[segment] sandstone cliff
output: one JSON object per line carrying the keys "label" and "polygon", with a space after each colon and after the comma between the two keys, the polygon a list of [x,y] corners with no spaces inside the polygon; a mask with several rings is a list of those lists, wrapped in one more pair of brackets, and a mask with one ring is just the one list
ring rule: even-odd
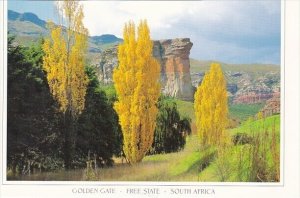
{"label": "sandstone cliff", "polygon": [[[161,66],[161,79],[162,93],[165,95],[174,97],[185,100],[193,100],[193,96],[194,92],[191,81],[190,70],[190,62],[189,57],[190,51],[193,45],[189,38],[176,38],[178,39],[173,39],[154,41],[153,50],[153,56],[160,62]],[[114,67],[116,67],[118,63],[117,56],[117,46],[106,50],[101,54],[101,58],[98,66],[99,68],[99,76],[100,80],[106,84],[112,83],[112,75]]]}

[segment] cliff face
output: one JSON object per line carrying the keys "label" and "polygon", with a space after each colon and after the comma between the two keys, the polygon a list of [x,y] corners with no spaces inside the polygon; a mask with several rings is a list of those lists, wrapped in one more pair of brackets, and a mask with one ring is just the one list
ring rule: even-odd
{"label": "cliff face", "polygon": [[183,39],[175,39],[163,40],[154,42],[154,56],[160,61],[161,65],[161,76],[162,92],[166,95],[174,97],[185,100],[192,100],[194,94],[192,85],[191,81],[190,70],[190,62],[189,57],[190,51],[193,45],[187,37]]}
{"label": "cliff face", "polygon": [[[153,56],[160,62],[161,66],[161,79],[162,93],[165,95],[174,97],[185,100],[192,100],[194,92],[191,81],[190,70],[190,64],[189,55],[193,44],[191,43],[189,38],[183,38],[181,39],[173,39],[154,41],[153,50]],[[112,74],[114,67],[116,67],[118,63],[117,56],[117,46],[116,46],[107,50],[102,53],[101,58],[99,65],[99,76],[100,80],[106,84],[112,83]]]}
{"label": "cliff face", "polygon": [[102,52],[100,59],[98,72],[100,81],[101,81],[105,84],[110,84],[114,81],[112,81],[112,76],[114,67],[118,65],[117,50],[117,46],[110,48]]}

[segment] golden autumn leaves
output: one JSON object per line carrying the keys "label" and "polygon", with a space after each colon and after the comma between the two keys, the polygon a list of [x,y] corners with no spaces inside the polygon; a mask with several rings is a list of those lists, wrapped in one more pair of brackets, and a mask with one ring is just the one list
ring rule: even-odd
{"label": "golden autumn leaves", "polygon": [[201,140],[201,145],[221,145],[226,141],[226,137],[224,133],[227,125],[228,119],[228,109],[227,98],[226,81],[222,72],[220,65],[214,62],[211,66],[210,71],[205,75],[203,80],[201,84],[198,88],[195,94],[194,108],[195,112],[197,130]]}
{"label": "golden autumn leaves", "polygon": [[49,24],[51,33],[50,38],[45,39],[43,46],[43,49],[45,54],[43,58],[43,67],[47,74],[47,78],[51,93],[58,102],[62,112],[70,111],[73,117],[75,117],[82,112],[84,108],[85,98],[88,80],[84,71],[88,31],[84,26],[82,21],[84,16],[82,8],[77,1],[63,1],[61,4],[60,10],[64,15],[66,27],[66,34],[63,34],[62,26],[54,26],[53,24]]}
{"label": "golden autumn leaves", "polygon": [[75,142],[74,138],[76,132],[75,128],[77,119],[84,109],[86,90],[87,92],[88,79],[85,73],[85,60],[86,56],[88,31],[84,26],[82,21],[84,16],[82,7],[78,1],[67,0],[60,3],[58,8],[64,21],[61,25],[48,24],[50,31],[50,38],[45,39],[43,46],[44,55],[43,60],[43,67],[47,74],[47,79],[51,94],[58,103],[60,111],[64,114],[64,164],[66,169],[71,168],[72,156],[74,152]]}
{"label": "golden autumn leaves", "polygon": [[[153,42],[151,41],[149,28],[146,21],[141,21],[137,29],[137,34],[134,23],[130,22],[125,25],[123,32],[124,43],[118,46],[118,56],[119,64],[114,71],[113,75],[113,79],[118,99],[114,106],[118,115],[123,135],[123,151],[129,163],[133,163],[140,162],[151,147],[154,137],[154,133],[156,125],[156,116],[158,112],[157,104],[161,89],[160,84],[160,63],[152,56]],[[82,20],[84,15],[81,7],[77,1],[63,1],[60,8],[64,14],[65,24],[67,24],[65,33],[61,26],[50,26],[51,33],[50,38],[46,39],[43,48],[45,54],[43,60],[43,67],[47,74],[47,78],[51,93],[58,103],[62,113],[68,112],[75,118],[83,111],[88,81],[84,69],[87,45],[88,30],[84,27]],[[196,125],[203,145],[210,144],[219,144],[223,139],[225,128],[227,124],[227,113],[228,115],[226,83],[219,64],[212,64],[210,70],[205,76],[202,83],[198,88],[195,94],[195,99],[194,106],[196,118]]]}
{"label": "golden autumn leaves", "polygon": [[159,82],[160,76],[160,66],[157,60],[152,57],[152,52],[153,44],[150,38],[150,32],[146,21],[141,21],[138,27],[136,39],[135,26],[133,22],[125,24],[123,36],[124,38],[124,43],[118,46],[118,55],[119,65],[114,71],[113,78],[118,98],[118,102],[116,102],[114,107],[119,117],[119,121],[122,129],[123,137],[123,150],[129,163],[135,163],[141,161],[152,145],[156,123],[156,117],[158,110],[156,104],[160,94],[160,86]]}

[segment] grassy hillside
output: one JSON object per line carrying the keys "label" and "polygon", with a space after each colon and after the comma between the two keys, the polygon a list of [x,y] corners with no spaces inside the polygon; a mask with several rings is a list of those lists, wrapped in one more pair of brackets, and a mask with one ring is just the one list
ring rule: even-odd
{"label": "grassy hillside", "polygon": [[280,128],[280,114],[263,119],[244,123],[243,125],[230,131],[229,132],[233,139],[236,134],[244,134],[243,138],[247,137],[248,142],[246,143],[229,146],[223,148],[223,152],[218,152],[218,158],[207,168],[199,174],[200,181],[220,181],[235,182],[242,181],[249,182],[247,181],[257,182],[268,181],[270,182],[279,181],[280,169]]}
{"label": "grassy hillside", "polygon": [[245,133],[249,135],[261,132],[262,128],[263,129],[270,131],[271,131],[273,126],[275,126],[276,133],[277,132],[279,132],[280,128],[280,115],[275,115],[263,119],[250,122],[249,121],[244,123],[239,127],[231,130],[230,133],[233,135],[239,133]]}
{"label": "grassy hillside", "polygon": [[177,105],[178,109],[178,110],[180,113],[182,117],[188,117],[192,119],[192,121],[195,121],[194,104],[193,102],[186,101],[175,99],[174,99]]}
{"label": "grassy hillside", "polygon": [[[263,103],[259,103],[261,104],[235,104],[229,105],[229,117],[240,121],[244,121],[251,117],[255,116],[264,106],[265,104]],[[179,99],[174,99],[174,100],[176,103],[179,111],[182,116],[187,116],[191,118],[193,122],[194,121],[195,121],[194,107],[194,103],[193,102],[178,100]]]}
{"label": "grassy hillside", "polygon": [[190,69],[191,73],[200,72],[204,72],[208,71],[211,63],[213,62],[217,62],[221,64],[223,70],[226,71],[241,72],[239,71],[250,72],[261,72],[280,71],[280,69],[279,65],[265,64],[228,64],[217,61],[204,61],[196,60],[191,58],[190,61]]}
{"label": "grassy hillside", "polygon": [[244,121],[248,119],[249,117],[253,117],[254,116],[263,108],[265,104],[264,103],[260,103],[258,104],[233,104],[229,106],[229,114],[231,118],[236,119],[242,121]]}

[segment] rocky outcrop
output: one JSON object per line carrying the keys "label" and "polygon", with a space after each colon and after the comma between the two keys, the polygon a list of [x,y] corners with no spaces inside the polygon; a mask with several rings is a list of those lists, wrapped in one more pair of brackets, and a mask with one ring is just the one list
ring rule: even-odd
{"label": "rocky outcrop", "polygon": [[233,101],[234,104],[254,104],[264,102],[271,98],[274,95],[271,93],[260,93],[250,92],[244,95],[239,95],[235,96],[234,100]]}
{"label": "rocky outcrop", "polygon": [[245,77],[238,81],[238,90],[234,96],[233,101],[234,104],[252,104],[265,102],[271,98],[273,97],[273,95],[276,91],[279,84],[278,80],[274,85],[272,84],[268,84],[264,81],[268,78],[265,76],[257,79],[253,78],[247,78],[247,75],[242,75]]}
{"label": "rocky outcrop", "polygon": [[[161,81],[162,93],[165,95],[174,97],[185,100],[193,100],[194,90],[191,82],[190,69],[190,62],[189,57],[190,51],[193,45],[189,38],[185,38],[179,39],[173,39],[154,41],[153,50],[153,56],[160,62],[161,66]],[[106,50],[102,53],[99,65],[99,76],[100,80],[106,84],[112,83],[112,74],[113,70],[117,65],[117,46]]]}
{"label": "rocky outcrop", "polygon": [[100,59],[99,65],[96,66],[99,68],[98,71],[100,81],[104,83],[105,84],[110,84],[113,82],[112,77],[114,67],[117,66],[118,62],[117,53],[117,46],[112,47],[102,52]]}
{"label": "rocky outcrop", "polygon": [[190,70],[190,62],[189,57],[190,51],[193,45],[187,37],[183,39],[173,39],[157,41],[154,42],[154,48],[153,53],[156,58],[160,61],[161,65],[161,76],[162,92],[166,95],[174,97],[185,100],[192,100],[194,93],[191,81]]}
{"label": "rocky outcrop", "polygon": [[273,93],[272,89],[263,84],[259,84],[254,82],[252,84],[250,83],[248,84],[244,87],[239,90],[238,91],[235,95],[233,102],[235,104],[252,104],[265,102],[269,99],[273,97]]}
{"label": "rocky outcrop", "polygon": [[264,117],[270,116],[275,114],[279,114],[280,112],[280,92],[275,92],[273,95],[273,97],[271,99],[267,100],[266,104],[262,110],[260,111],[263,113]]}

